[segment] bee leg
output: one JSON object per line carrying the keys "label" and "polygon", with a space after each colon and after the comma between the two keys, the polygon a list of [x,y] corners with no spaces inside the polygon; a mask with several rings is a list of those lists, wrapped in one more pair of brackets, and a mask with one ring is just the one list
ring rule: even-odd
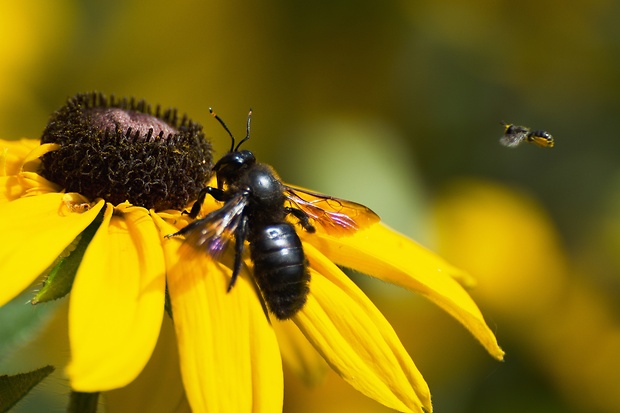
{"label": "bee leg", "polygon": [[227,291],[228,292],[232,289],[240,272],[243,259],[243,251],[248,232],[248,218],[244,216],[235,231],[235,255],[232,274],[230,282],[228,286]]}
{"label": "bee leg", "polygon": [[218,201],[225,201],[226,199],[225,193],[220,189],[212,187],[204,187],[200,192],[197,199],[189,212],[184,210],[182,214],[187,215],[194,220],[199,214],[205,199],[206,195],[209,194]]}
{"label": "bee leg", "polygon": [[309,233],[314,233],[316,230],[314,226],[309,222],[309,217],[306,213],[301,210],[294,208],[289,207],[285,207],[286,213],[291,215],[298,219],[301,226]]}

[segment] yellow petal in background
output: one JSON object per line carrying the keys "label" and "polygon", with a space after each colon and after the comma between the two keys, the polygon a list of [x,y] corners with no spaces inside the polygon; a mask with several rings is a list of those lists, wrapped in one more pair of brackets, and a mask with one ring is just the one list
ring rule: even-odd
{"label": "yellow petal in background", "polygon": [[77,213],[64,214],[60,212],[64,193],[54,193],[45,195],[18,199],[14,201],[0,204],[0,227],[5,234],[10,234],[10,239],[6,240],[0,252],[0,305],[4,304],[26,288],[45,270],[46,270],[63,251],[96,217],[103,205],[103,201],[98,203],[88,211],[81,214]]}
{"label": "yellow petal in background", "polygon": [[421,412],[425,409],[431,411],[430,393],[427,385],[390,325],[372,303],[338,268],[310,246],[306,246],[306,252],[312,267],[319,269],[320,273],[312,269],[311,293],[305,306],[293,319],[300,329],[337,373],[354,387],[364,394],[391,408],[401,411]]}
{"label": "yellow petal in background", "polygon": [[37,172],[41,163],[40,157],[41,157],[47,153],[60,149],[60,144],[50,143],[38,145],[30,152],[27,155],[24,159],[21,171],[28,172]]}
{"label": "yellow petal in background", "polygon": [[[221,264],[210,259],[202,252],[183,244],[183,239],[171,238],[164,240],[164,250],[168,267],[168,285],[178,343],[184,387],[193,412],[278,412],[282,411],[283,385],[281,359],[275,335],[264,312],[253,285],[248,279],[247,275],[239,277],[233,289],[227,293],[230,270]],[[176,232],[175,228],[154,215],[155,221],[164,235]]]}
{"label": "yellow petal in background", "polygon": [[33,140],[23,139],[19,141],[8,141],[0,140],[0,202],[7,202],[12,201],[24,195],[38,195],[53,192],[60,192],[61,188],[32,171],[37,171],[40,164],[39,157],[48,152],[58,148],[58,144],[50,144],[40,145],[38,140]]}
{"label": "yellow petal in background", "polygon": [[23,162],[31,151],[40,145],[40,141],[32,139],[23,139],[14,141],[0,140],[0,176],[4,176],[15,175],[20,172]]}
{"label": "yellow petal in background", "polygon": [[498,345],[494,335],[485,322],[479,309],[464,289],[450,274],[454,271],[461,271],[448,264],[438,256],[422,247],[411,240],[380,223],[358,232],[354,236],[337,238],[318,233],[304,236],[304,240],[316,247],[331,260],[338,264],[375,277],[393,284],[399,285],[423,296],[436,304],[462,323],[481,343],[493,357],[502,360],[504,353]]}
{"label": "yellow petal in background", "polygon": [[534,199],[524,194],[491,182],[467,180],[452,183],[438,198],[434,209],[435,225],[437,232],[438,247],[444,256],[477,274],[482,284],[476,290],[477,299],[499,316],[512,315],[510,324],[513,329],[516,322],[530,330],[532,320],[539,321],[555,310],[558,304],[566,299],[565,282],[567,264],[562,254],[560,238],[553,227],[552,220]]}
{"label": "yellow petal in background", "polygon": [[182,383],[178,357],[178,348],[172,320],[165,315],[159,339],[152,356],[145,368],[135,381],[124,387],[105,393],[106,413],[133,413],[137,412],[160,413],[191,413]]}
{"label": "yellow petal in background", "polygon": [[63,189],[56,184],[44,178],[36,172],[28,172],[24,171],[19,174],[20,184],[22,185],[24,192],[23,196],[30,196],[41,195],[46,194],[52,192],[59,192]]}
{"label": "yellow petal in background", "polygon": [[69,319],[69,330],[72,358],[67,370],[73,390],[91,392],[113,389],[126,385],[137,377],[147,363],[155,346],[160,329],[163,315],[165,282],[165,267],[159,232],[155,227],[148,212],[144,208],[120,206],[115,210],[108,203],[103,222],[87,249],[76,277],[71,295]]}
{"label": "yellow petal in background", "polygon": [[274,320],[273,325],[277,338],[282,358],[286,364],[304,384],[311,386],[316,385],[324,379],[329,370],[325,361],[292,321],[278,322]]}
{"label": "yellow petal in background", "polygon": [[0,176],[0,204],[6,203],[14,200],[18,198],[25,192],[25,188],[22,184],[20,177],[16,175],[12,175],[10,176]]}

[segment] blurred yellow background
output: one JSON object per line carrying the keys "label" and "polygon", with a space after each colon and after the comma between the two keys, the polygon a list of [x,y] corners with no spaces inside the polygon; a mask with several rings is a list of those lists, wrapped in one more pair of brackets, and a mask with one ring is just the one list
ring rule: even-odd
{"label": "blurred yellow background", "polygon": [[[0,0],[0,138],[39,137],[50,114],[75,93],[96,90],[119,96],[132,96],[178,109],[202,124],[220,156],[230,146],[227,135],[207,112],[212,106],[237,136],[243,136],[248,108],[253,108],[252,140],[244,146],[277,169],[284,180],[369,205],[390,225],[412,236],[479,279],[473,294],[507,354],[505,363],[496,363],[454,320],[419,298],[362,277],[355,277],[392,322],[431,387],[436,412],[620,412],[620,171],[618,130],[620,63],[620,3],[602,0],[561,4],[556,1],[392,1],[244,2],[134,0],[88,1]],[[351,390],[333,375],[309,389],[287,370],[284,411],[385,411],[382,407]],[[544,149],[529,145],[512,150],[499,146],[502,120],[549,131],[556,139],[556,148]],[[37,403],[53,407],[66,384],[60,378],[19,405],[14,411],[37,411]]]}

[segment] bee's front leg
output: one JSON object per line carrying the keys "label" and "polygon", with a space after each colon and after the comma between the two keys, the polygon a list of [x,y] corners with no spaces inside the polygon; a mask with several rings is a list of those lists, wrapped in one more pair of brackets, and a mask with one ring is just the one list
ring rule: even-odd
{"label": "bee's front leg", "polygon": [[232,274],[230,282],[226,291],[230,291],[234,285],[239,274],[243,260],[243,251],[248,233],[248,217],[244,216],[235,231],[235,255]]}
{"label": "bee's front leg", "polygon": [[194,220],[199,214],[207,194],[211,195],[214,199],[218,201],[223,202],[227,199],[226,193],[222,190],[217,188],[211,187],[204,187],[200,192],[197,199],[193,205],[190,211],[184,210],[183,214],[187,215]]}

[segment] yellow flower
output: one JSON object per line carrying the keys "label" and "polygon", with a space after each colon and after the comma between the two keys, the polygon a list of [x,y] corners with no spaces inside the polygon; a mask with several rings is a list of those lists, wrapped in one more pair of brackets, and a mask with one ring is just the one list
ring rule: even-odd
{"label": "yellow flower", "polygon": [[[496,321],[513,341],[511,346],[520,348],[520,354],[527,354],[527,360],[538,368],[565,399],[564,404],[577,411],[620,412],[620,394],[617,390],[620,377],[620,325],[613,309],[615,301],[609,294],[614,291],[595,285],[590,252],[569,254],[562,247],[562,239],[549,214],[532,195],[489,181],[469,179],[454,182],[441,193],[435,206],[435,214],[438,231],[439,248],[454,261],[476,273],[480,280],[480,288],[476,291],[478,299],[487,308],[492,309]],[[602,241],[593,235],[595,248],[601,252]],[[603,217],[606,230],[611,227],[609,217]],[[585,257],[587,264],[579,261]]]}
{"label": "yellow flower", "polygon": [[[504,355],[474,302],[457,280],[468,280],[466,275],[407,238],[379,223],[348,237],[337,238],[321,232],[300,234],[311,273],[310,292],[303,308],[289,320],[281,321],[267,315],[251,277],[251,263],[247,260],[233,289],[227,293],[233,257],[225,254],[218,262],[183,243],[182,238],[164,238],[192,221],[177,209],[157,210],[125,202],[113,203],[69,192],[40,175],[42,155],[60,150],[61,144],[25,140],[13,142],[0,140],[0,226],[7,240],[0,257],[0,306],[26,289],[58,261],[58,256],[71,255],[71,246],[79,245],[85,230],[95,225],[94,235],[87,244],[71,289],[69,320],[71,360],[66,370],[73,391],[96,392],[122,388],[135,380],[149,361],[160,333],[168,287],[184,390],[193,412],[281,411],[283,395],[282,358],[300,372],[312,371],[313,367],[303,368],[305,353],[294,337],[302,335],[334,370],[360,392],[395,410],[417,412],[432,411],[429,388],[387,320],[357,286],[335,265],[346,266],[423,295],[460,321],[497,360]],[[217,202],[206,200],[203,214],[220,207]]]}

